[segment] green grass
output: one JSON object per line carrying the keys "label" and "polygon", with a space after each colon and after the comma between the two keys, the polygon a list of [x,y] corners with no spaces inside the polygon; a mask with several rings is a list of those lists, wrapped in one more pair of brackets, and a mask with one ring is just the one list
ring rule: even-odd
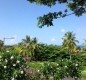
{"label": "green grass", "polygon": [[44,67],[44,63],[48,63],[47,64],[51,63],[58,64],[55,62],[47,62],[49,61],[37,62],[34,61],[32,62],[27,63],[28,67],[40,69]]}
{"label": "green grass", "polygon": [[28,65],[28,66],[32,68],[36,68],[39,69],[44,66],[42,65],[45,63],[41,62],[30,62],[26,64]]}
{"label": "green grass", "polygon": [[82,78],[86,78],[86,70],[84,72],[83,70],[81,74]]}
{"label": "green grass", "polygon": [[81,73],[81,77],[86,79],[86,65],[85,67],[84,65],[83,70]]}

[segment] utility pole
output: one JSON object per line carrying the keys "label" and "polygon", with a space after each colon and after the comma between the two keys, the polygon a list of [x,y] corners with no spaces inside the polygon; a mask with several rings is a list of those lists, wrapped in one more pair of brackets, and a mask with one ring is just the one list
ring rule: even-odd
{"label": "utility pole", "polygon": [[8,38],[3,38],[3,42],[5,43],[5,40],[8,39],[15,39],[15,37],[12,37]]}

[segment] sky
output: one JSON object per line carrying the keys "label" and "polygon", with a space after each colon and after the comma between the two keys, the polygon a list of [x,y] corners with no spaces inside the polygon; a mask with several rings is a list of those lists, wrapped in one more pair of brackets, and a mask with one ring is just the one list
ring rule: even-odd
{"label": "sky", "polygon": [[48,27],[38,28],[37,23],[37,17],[38,17],[49,12],[59,11],[60,10],[64,10],[64,8],[67,8],[63,5],[58,5],[54,6],[51,8],[44,6],[42,6],[34,4],[29,3],[27,0],[0,0],[0,39],[3,40],[5,38],[9,38],[13,37],[16,39],[5,39],[5,43],[6,45],[10,45],[15,44],[19,42],[24,38],[25,38],[26,34],[27,35],[32,37],[30,38],[37,37],[38,41],[43,43],[52,44],[61,45],[62,43],[62,38],[65,33],[69,31],[74,31],[72,32],[76,34],[76,39],[79,40],[79,45],[83,44],[84,43],[84,39],[86,39],[86,14],[82,15],[81,17],[77,17],[73,15],[63,18],[57,19],[59,20],[54,20],[54,26]]}

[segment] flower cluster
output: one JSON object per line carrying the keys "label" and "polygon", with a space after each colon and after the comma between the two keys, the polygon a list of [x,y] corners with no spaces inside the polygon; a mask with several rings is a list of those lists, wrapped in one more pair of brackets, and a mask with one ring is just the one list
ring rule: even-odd
{"label": "flower cluster", "polygon": [[25,62],[22,56],[16,53],[11,53],[7,51],[8,52],[2,53],[0,53],[0,79],[3,80],[26,80],[26,75],[24,70],[25,66]]}
{"label": "flower cluster", "polygon": [[80,78],[80,72],[81,74],[80,69],[80,64],[77,62],[72,60],[70,61],[71,60],[64,61],[66,60],[62,60],[57,63],[51,63],[53,62],[47,63],[48,62],[44,63],[44,67],[42,71],[44,76],[48,78],[51,78],[49,76],[53,77],[53,79],[58,79],[59,80],[65,78],[63,77],[68,77],[69,76],[75,78]]}

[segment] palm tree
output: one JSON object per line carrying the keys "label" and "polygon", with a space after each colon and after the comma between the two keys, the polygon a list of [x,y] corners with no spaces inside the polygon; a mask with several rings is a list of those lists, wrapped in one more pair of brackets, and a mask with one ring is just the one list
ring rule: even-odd
{"label": "palm tree", "polygon": [[35,49],[37,49],[37,44],[38,42],[36,37],[31,39],[30,36],[26,36],[26,38],[21,40],[23,41],[22,42],[24,47],[23,48],[27,55],[28,53],[29,57],[30,55],[33,60],[34,54]]}
{"label": "palm tree", "polygon": [[69,32],[65,33],[65,34],[63,38],[62,37],[63,41],[63,45],[64,49],[66,49],[70,55],[70,61],[71,59],[71,54],[74,53],[75,50],[77,46],[76,47],[76,43],[80,43],[78,42],[80,41],[76,40],[75,34],[72,33],[74,32]]}
{"label": "palm tree", "polygon": [[35,60],[35,50],[39,49],[38,48],[38,41],[36,37],[34,37],[31,42],[31,47],[32,55],[32,59]]}
{"label": "palm tree", "polygon": [[31,40],[30,36],[26,35],[26,38],[24,39],[22,39],[22,43],[27,44],[28,42],[29,44]]}

